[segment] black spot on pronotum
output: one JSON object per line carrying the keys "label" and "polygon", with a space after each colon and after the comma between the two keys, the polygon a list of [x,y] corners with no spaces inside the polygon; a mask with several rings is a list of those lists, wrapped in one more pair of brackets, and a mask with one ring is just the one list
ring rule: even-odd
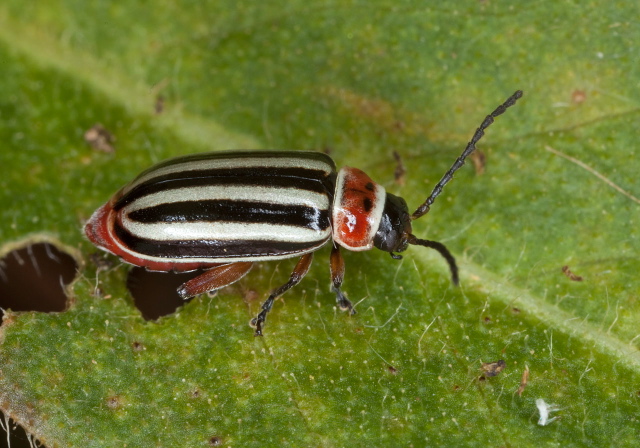
{"label": "black spot on pronotum", "polygon": [[375,187],[373,183],[372,182],[369,182],[365,185],[365,189],[369,191],[374,191],[375,189]]}
{"label": "black spot on pronotum", "polygon": [[134,299],[135,306],[139,309],[144,319],[149,320],[155,320],[163,316],[174,313],[178,307],[183,305],[187,302],[178,296],[177,288],[185,282],[204,272],[202,271],[196,271],[188,273],[158,272],[150,272],[143,268],[138,267],[134,267],[129,272],[127,279],[127,286]]}
{"label": "black spot on pronotum", "polygon": [[370,212],[373,206],[373,203],[370,198],[365,198],[363,201],[363,207],[366,212]]}
{"label": "black spot on pronotum", "polygon": [[61,312],[67,308],[67,296],[64,289],[75,279],[78,266],[74,258],[51,243],[42,242],[30,244],[18,249],[8,252],[0,261],[0,308],[15,311]]}

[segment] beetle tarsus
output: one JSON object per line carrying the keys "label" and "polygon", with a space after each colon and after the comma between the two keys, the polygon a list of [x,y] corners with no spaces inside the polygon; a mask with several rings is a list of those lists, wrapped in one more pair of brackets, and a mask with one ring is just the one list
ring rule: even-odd
{"label": "beetle tarsus", "polygon": [[258,337],[258,336],[262,337],[263,336],[262,329],[262,323],[264,323],[264,315],[262,320],[259,319],[259,317],[254,318],[250,321],[250,325],[255,328],[254,336]]}
{"label": "beetle tarsus", "polygon": [[262,329],[264,322],[265,324],[267,314],[270,311],[277,296],[272,293],[267,300],[263,303],[262,307],[262,311],[258,314],[256,318],[252,319],[251,324],[252,327],[255,327],[255,331],[254,336],[263,336]]}
{"label": "beetle tarsus", "polygon": [[249,325],[254,328],[255,328],[254,336],[263,336],[262,329],[262,323],[264,322],[264,318],[262,322],[259,321],[258,317],[257,317],[250,319]]}
{"label": "beetle tarsus", "polygon": [[344,311],[348,310],[350,315],[356,314],[352,304],[340,290],[344,277],[345,267],[344,260],[341,254],[339,246],[335,245],[332,249],[330,261],[332,284],[332,290],[336,295],[337,304],[340,309]]}
{"label": "beetle tarsus", "polygon": [[334,288],[333,290],[336,294],[336,298],[338,307],[343,311],[349,311],[349,315],[355,315],[356,311],[353,307],[351,301],[344,295],[340,289]]}

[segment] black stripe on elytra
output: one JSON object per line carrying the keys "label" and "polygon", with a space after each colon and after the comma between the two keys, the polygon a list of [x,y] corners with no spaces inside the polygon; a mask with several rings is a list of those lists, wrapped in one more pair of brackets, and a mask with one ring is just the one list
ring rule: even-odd
{"label": "black stripe on elytra", "polygon": [[335,173],[327,177],[323,171],[299,168],[252,167],[250,168],[215,169],[176,172],[152,178],[136,186],[122,197],[118,199],[113,208],[117,211],[126,205],[139,198],[149,194],[173,189],[209,186],[227,186],[269,187],[292,188],[326,194],[332,197],[335,181]]}
{"label": "black stripe on elytra", "polygon": [[127,214],[127,218],[134,221],[147,224],[151,223],[222,222],[247,223],[260,223],[297,226],[321,231],[326,229],[330,226],[328,210],[301,205],[291,205],[232,200],[200,200],[194,201],[169,202],[146,208],[135,210]]}
{"label": "black stripe on elytra", "polygon": [[169,259],[214,258],[224,258],[231,259],[243,257],[256,257],[292,255],[319,247],[328,241],[330,237],[307,242],[291,242],[256,240],[195,240],[183,241],[175,240],[167,241],[151,240],[134,236],[124,229],[117,221],[114,225],[114,232],[117,238],[127,247],[138,254]]}

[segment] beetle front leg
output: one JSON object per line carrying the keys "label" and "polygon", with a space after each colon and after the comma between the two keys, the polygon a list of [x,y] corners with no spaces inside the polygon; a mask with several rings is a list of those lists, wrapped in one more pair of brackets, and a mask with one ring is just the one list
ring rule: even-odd
{"label": "beetle front leg", "polygon": [[334,244],[330,258],[330,267],[332,283],[332,289],[336,294],[337,303],[341,310],[346,311],[348,310],[350,315],[357,314],[352,304],[344,295],[340,289],[344,278],[345,266],[344,260],[340,251],[340,247]]}
{"label": "beetle front leg", "polygon": [[302,256],[295,267],[287,283],[272,291],[272,292],[266,301],[262,304],[261,311],[257,316],[251,320],[250,325],[255,328],[255,336],[262,336],[262,327],[266,320],[266,316],[271,309],[276,298],[277,298],[293,287],[298,284],[307,273],[311,265],[313,257],[313,253],[309,253]]}

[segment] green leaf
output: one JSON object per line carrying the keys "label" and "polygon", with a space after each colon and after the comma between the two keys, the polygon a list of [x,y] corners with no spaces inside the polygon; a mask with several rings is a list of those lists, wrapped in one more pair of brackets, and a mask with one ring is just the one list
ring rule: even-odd
{"label": "green leaf", "polygon": [[[63,313],[7,312],[0,333],[0,408],[48,446],[253,446],[631,446],[640,430],[640,310],[638,270],[640,201],[635,153],[638,110],[637,5],[572,2],[319,2],[209,3],[52,1],[45,4],[6,0],[0,8],[0,150],[3,174],[0,178],[0,253],[43,237],[72,253],[80,264],[78,277],[69,289],[70,307]],[[459,172],[425,217],[414,223],[416,236],[445,242],[461,265],[461,288],[451,287],[446,264],[435,252],[412,246],[398,262],[379,252],[346,254],[345,290],[360,312],[351,318],[336,309],[329,287],[328,250],[320,250],[308,277],[274,306],[261,339],[246,325],[270,290],[286,282],[295,260],[261,265],[239,283],[212,298],[201,296],[156,322],[143,320],[125,286],[127,266],[99,272],[89,257],[95,250],[80,233],[83,221],[117,189],[153,163],[169,156],[234,148],[328,149],[338,164],[359,167],[414,207],[420,204],[462,149],[484,117],[518,88],[526,95],[491,127],[479,146],[486,156],[485,174],[476,174],[470,164]],[[115,154],[96,153],[83,140],[84,132],[98,122],[115,135]],[[559,408],[545,427],[538,424],[538,398]],[[400,154],[407,169],[406,186],[395,185],[393,150]],[[507,367],[496,377],[485,375],[481,364],[504,359]],[[521,397],[517,392],[525,368],[531,373]],[[584,280],[575,282],[561,272],[564,265]],[[153,114],[158,95],[164,98],[164,112]]]}

